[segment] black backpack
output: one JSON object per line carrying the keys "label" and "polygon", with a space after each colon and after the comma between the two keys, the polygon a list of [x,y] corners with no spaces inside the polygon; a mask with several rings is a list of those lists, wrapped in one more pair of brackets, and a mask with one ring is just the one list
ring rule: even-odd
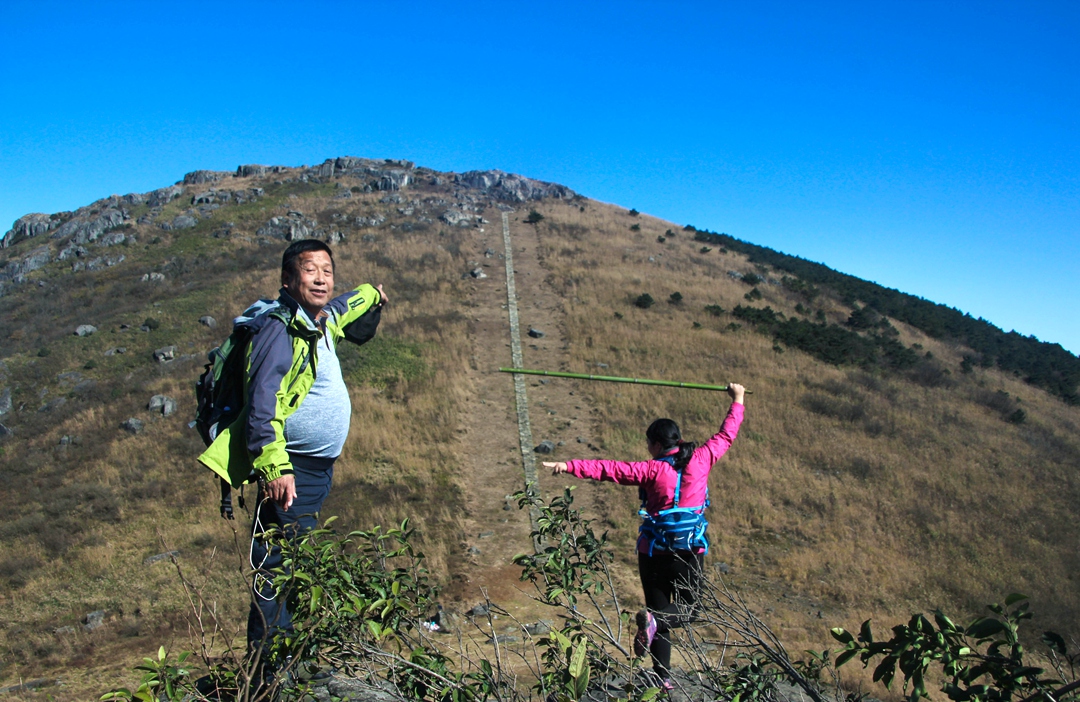
{"label": "black backpack", "polygon": [[[253,335],[250,326],[243,324],[234,327],[233,331],[223,343],[208,353],[208,362],[195,385],[197,405],[196,415],[192,425],[199,433],[207,447],[214,441],[221,429],[230,426],[240,415],[246,403],[245,380],[247,350]],[[234,519],[230,482],[221,477],[221,498],[220,511],[223,518]],[[288,320],[275,310],[268,313],[275,316],[287,324]],[[237,501],[239,508],[245,508],[242,492]]]}

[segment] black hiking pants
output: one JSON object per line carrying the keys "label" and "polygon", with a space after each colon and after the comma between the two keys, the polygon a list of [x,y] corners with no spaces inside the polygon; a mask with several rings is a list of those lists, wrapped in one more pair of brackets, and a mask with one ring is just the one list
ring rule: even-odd
{"label": "black hiking pants", "polygon": [[672,629],[680,627],[692,619],[698,601],[705,554],[679,550],[673,552],[656,550],[652,556],[639,553],[639,572],[643,588],[646,606],[656,619],[657,631],[650,648],[655,672],[664,680],[670,677],[671,644],[668,632]]}
{"label": "black hiking pants", "polygon": [[335,459],[307,457],[289,453],[294,472],[296,497],[289,510],[285,510],[264,495],[261,484],[255,509],[250,553],[251,565],[254,570],[253,599],[249,614],[247,633],[249,650],[253,653],[262,650],[265,655],[268,643],[276,636],[293,630],[290,604],[291,592],[276,592],[271,582],[274,569],[283,567],[281,549],[268,543],[258,534],[274,531],[293,539],[316,527],[319,512],[331,486]]}

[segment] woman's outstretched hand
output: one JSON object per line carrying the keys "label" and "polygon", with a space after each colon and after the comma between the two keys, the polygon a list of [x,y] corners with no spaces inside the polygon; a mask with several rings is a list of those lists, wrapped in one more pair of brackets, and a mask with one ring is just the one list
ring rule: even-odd
{"label": "woman's outstretched hand", "polygon": [[552,474],[556,475],[567,472],[567,464],[564,462],[543,462],[543,467],[552,469]]}
{"label": "woman's outstretched hand", "polygon": [[735,383],[731,383],[729,382],[727,386],[727,392],[734,402],[744,404],[744,397],[745,389],[742,385]]}

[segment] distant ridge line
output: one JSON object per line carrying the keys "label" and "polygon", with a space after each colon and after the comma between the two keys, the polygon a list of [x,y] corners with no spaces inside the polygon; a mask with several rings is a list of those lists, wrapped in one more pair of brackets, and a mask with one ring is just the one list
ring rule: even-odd
{"label": "distant ridge line", "polygon": [[695,239],[747,255],[752,263],[763,263],[796,276],[806,282],[830,286],[848,304],[860,301],[882,314],[910,325],[935,338],[957,340],[980,355],[966,358],[970,363],[1018,374],[1028,383],[1059,397],[1069,405],[1080,405],[1080,359],[1056,343],[1040,341],[1033,336],[1024,336],[1014,331],[1006,332],[982,318],[975,319],[957,309],[836,271],[825,265],[741,240],[724,233],[713,232],[686,225],[685,230],[695,232]]}

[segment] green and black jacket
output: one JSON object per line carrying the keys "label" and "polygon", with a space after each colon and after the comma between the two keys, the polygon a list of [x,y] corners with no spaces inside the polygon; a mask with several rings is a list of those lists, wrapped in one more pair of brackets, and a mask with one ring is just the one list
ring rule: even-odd
{"label": "green and black jacket", "polygon": [[374,337],[381,315],[382,302],[379,292],[371,285],[365,284],[330,301],[322,310],[327,314],[320,324],[314,324],[283,288],[277,301],[260,300],[234,321],[234,327],[247,325],[253,335],[247,351],[246,406],[237,419],[220,433],[198,460],[236,487],[258,476],[270,481],[292,472],[284,434],[285,421],[303,402],[317,375],[317,344],[324,334],[331,334],[335,345],[342,339],[361,344]]}

